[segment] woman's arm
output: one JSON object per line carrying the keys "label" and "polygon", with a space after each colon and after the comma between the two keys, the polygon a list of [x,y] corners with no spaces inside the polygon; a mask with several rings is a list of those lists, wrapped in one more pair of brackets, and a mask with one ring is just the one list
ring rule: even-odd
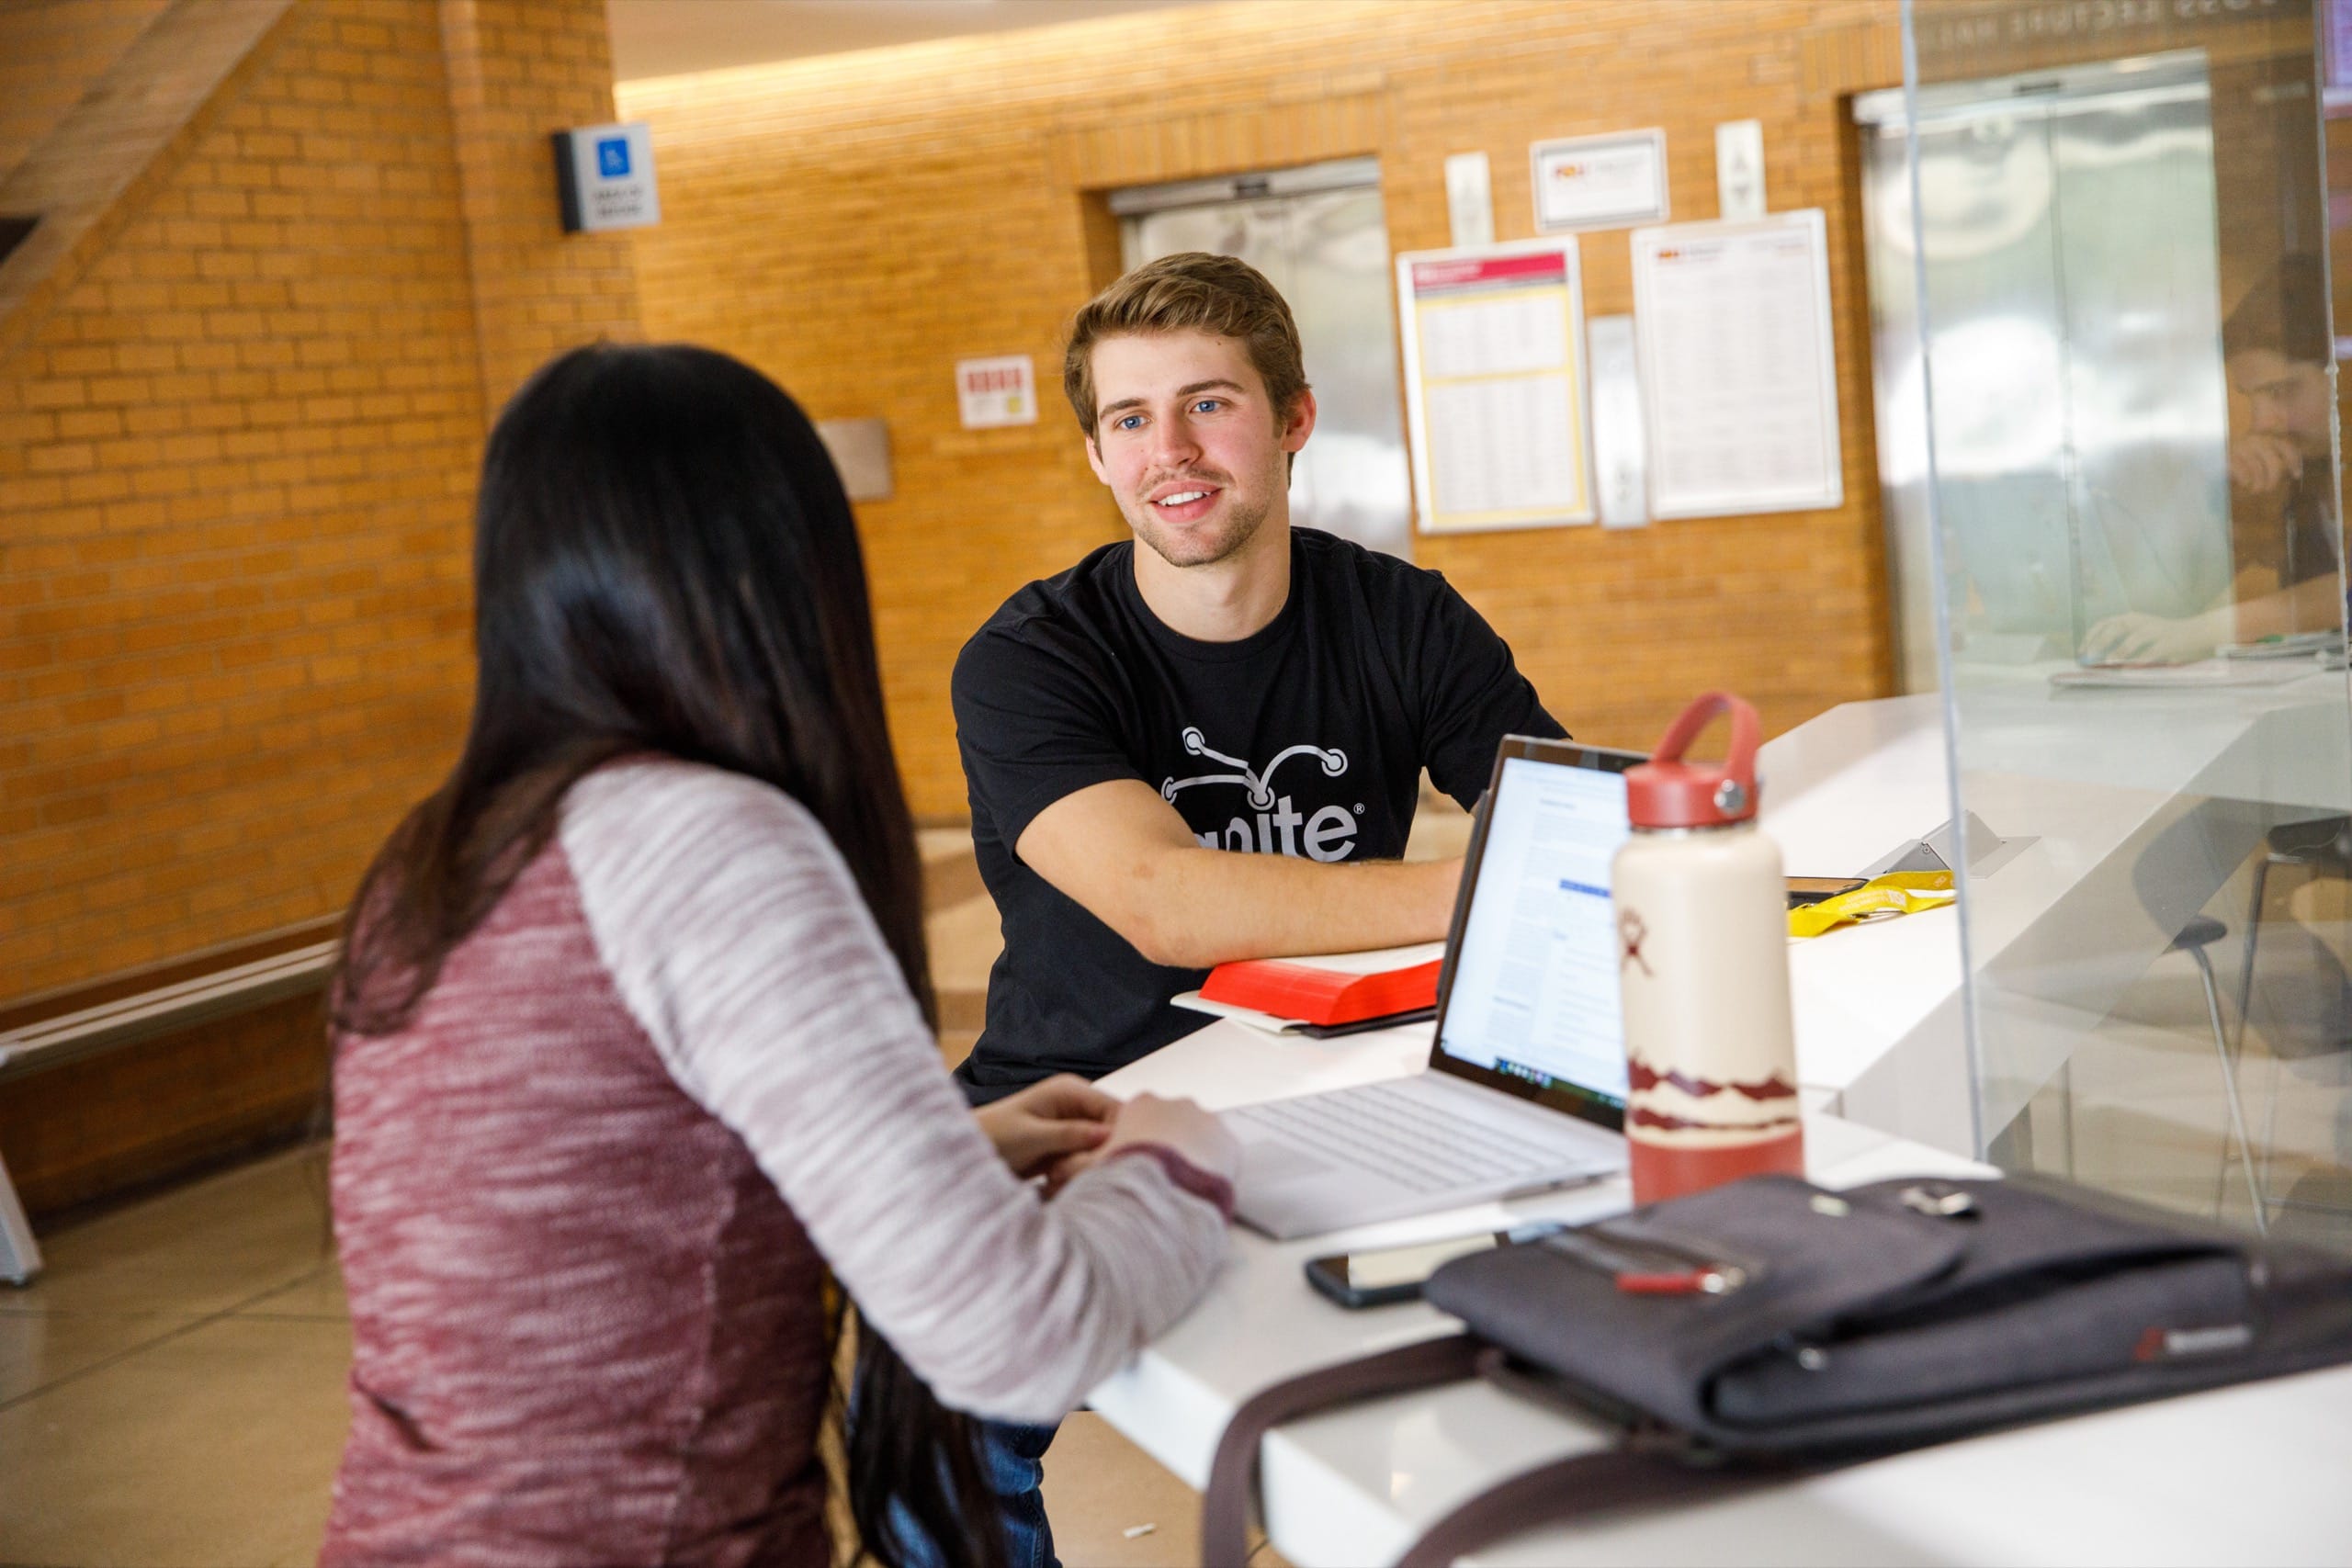
{"label": "woman's arm", "polygon": [[833,846],[803,807],[759,782],[685,763],[647,762],[607,769],[581,783],[566,801],[561,836],[603,962],[681,1088],[741,1136],[868,1319],[947,1404],[999,1417],[1043,1421],[1066,1414],[1091,1385],[1190,1307],[1225,1255],[1224,1221],[1218,1206],[1178,1184],[1185,1165],[1207,1165],[1208,1190],[1231,1175],[1229,1145],[1181,1149],[1174,1172],[1156,1157],[1110,1157],[1078,1177],[1050,1206],[1006,1168],[949,1079],[899,972]]}

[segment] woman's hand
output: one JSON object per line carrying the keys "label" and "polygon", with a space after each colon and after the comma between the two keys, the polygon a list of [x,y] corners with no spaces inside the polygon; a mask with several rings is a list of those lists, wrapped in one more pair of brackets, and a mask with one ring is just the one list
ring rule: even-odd
{"label": "woman's hand", "polygon": [[[1203,1173],[1231,1180],[1238,1175],[1240,1147],[1217,1116],[1188,1099],[1168,1099],[1145,1092],[1123,1103],[1069,1077],[1042,1082],[1025,1094],[1063,1083],[1077,1085],[1091,1100],[1108,1101],[1111,1120],[1095,1142],[1047,1159],[1032,1170],[1015,1169],[1024,1176],[1043,1175],[1049,1197],[1083,1171],[1101,1163],[1124,1145],[1150,1145],[1170,1149]],[[1016,1095],[976,1113],[982,1116],[1022,1098]]]}
{"label": "woman's hand", "polygon": [[1040,1081],[974,1111],[975,1119],[1015,1175],[1025,1179],[1047,1176],[1049,1188],[1057,1188],[1068,1176],[1056,1171],[1065,1162],[1098,1150],[1113,1134],[1113,1120],[1121,1110],[1121,1102],[1074,1075],[1063,1074]]}
{"label": "woman's hand", "polygon": [[1150,1144],[1172,1150],[1203,1173],[1231,1180],[1238,1174],[1239,1145],[1216,1115],[1188,1099],[1167,1099],[1142,1093],[1120,1105],[1110,1136],[1094,1158],[1105,1158],[1129,1144]]}
{"label": "woman's hand", "polygon": [[2224,620],[2227,610],[2178,619],[2170,619],[2135,612],[2112,616],[2096,625],[2085,637],[2085,660],[2093,665],[2183,663],[2211,657],[2231,628]]}

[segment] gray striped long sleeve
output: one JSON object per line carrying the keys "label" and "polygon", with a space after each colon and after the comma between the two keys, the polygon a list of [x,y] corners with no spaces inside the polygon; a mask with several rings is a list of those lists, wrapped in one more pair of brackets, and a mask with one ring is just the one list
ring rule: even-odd
{"label": "gray striped long sleeve", "polygon": [[1225,1226],[1214,1205],[1180,1190],[1156,1160],[1119,1158],[1086,1171],[1048,1204],[1002,1164],[947,1076],[895,962],[834,846],[802,806],[771,786],[721,771],[664,760],[614,765],[580,782],[566,799],[560,833],[598,953],[622,997],[683,1089],[742,1138],[867,1318],[948,1404],[993,1417],[1038,1422],[1060,1417],[1142,1344],[1178,1318],[1209,1284],[1225,1254]]}

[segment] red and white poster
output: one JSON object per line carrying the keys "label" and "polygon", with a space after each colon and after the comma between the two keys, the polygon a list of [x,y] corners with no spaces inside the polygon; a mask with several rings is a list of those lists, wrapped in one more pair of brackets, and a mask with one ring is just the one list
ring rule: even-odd
{"label": "red and white poster", "polygon": [[1425,533],[1550,525],[1593,522],[1580,272],[1575,240],[1548,240],[1399,255],[1397,277],[1418,515]]}

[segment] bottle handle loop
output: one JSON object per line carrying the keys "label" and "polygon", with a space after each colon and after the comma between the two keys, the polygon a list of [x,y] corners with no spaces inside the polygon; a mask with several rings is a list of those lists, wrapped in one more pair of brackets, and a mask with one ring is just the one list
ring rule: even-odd
{"label": "bottle handle loop", "polygon": [[1692,700],[1678,716],[1661,740],[1652,759],[1654,762],[1682,761],[1689,748],[1718,716],[1728,716],[1730,723],[1729,747],[1721,769],[1721,777],[1737,784],[1745,795],[1753,796],[1756,756],[1760,743],[1760,719],[1754,706],[1737,694],[1713,690]]}

